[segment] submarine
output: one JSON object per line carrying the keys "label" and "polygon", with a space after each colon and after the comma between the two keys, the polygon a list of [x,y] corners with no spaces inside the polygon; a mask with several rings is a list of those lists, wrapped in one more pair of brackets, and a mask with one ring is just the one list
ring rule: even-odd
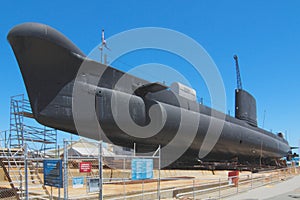
{"label": "submarine", "polygon": [[[291,148],[281,133],[275,134],[258,127],[256,112],[256,100],[250,93],[238,87],[235,91],[235,116],[230,116],[197,102],[196,91],[180,83],[174,83],[170,86],[155,82],[150,82],[126,73],[112,67],[89,59],[80,49],[61,33],[48,25],[37,23],[25,23],[16,26],[10,30],[7,37],[15,56],[23,78],[34,117],[38,122],[46,126],[78,135],[79,133],[74,116],[74,86],[78,81],[82,91],[92,99],[97,121],[106,137],[110,142],[120,146],[131,148],[137,143],[137,152],[153,152],[158,146],[165,147],[175,138],[181,123],[182,112],[185,118],[183,126],[185,127],[184,138],[188,138],[194,130],[195,134],[191,139],[190,144],[178,158],[167,163],[166,167],[191,167],[203,162],[210,163],[235,163],[251,165],[275,165],[280,159],[291,155]],[[132,134],[122,128],[114,116],[122,113],[122,107],[128,107],[130,119],[124,118],[120,120],[126,124],[129,119],[141,128],[152,124],[157,133],[146,138],[141,136],[148,131],[142,131]],[[223,120],[223,127],[218,139],[209,152],[204,157],[199,157],[199,150],[205,141],[206,134],[214,134],[209,126],[213,120]],[[77,120],[82,125],[79,135],[93,139],[100,140],[99,129],[95,128],[86,112],[82,109]],[[84,62],[92,72],[80,73],[80,68]],[[196,129],[188,124],[196,117],[200,118]],[[101,77],[93,72],[93,68],[102,72]],[[96,84],[90,84],[90,80],[98,80]],[[180,141],[175,147],[180,148]],[[122,78],[122,84],[118,84]],[[162,158],[167,160],[168,156]],[[158,130],[156,126],[161,126]]]}

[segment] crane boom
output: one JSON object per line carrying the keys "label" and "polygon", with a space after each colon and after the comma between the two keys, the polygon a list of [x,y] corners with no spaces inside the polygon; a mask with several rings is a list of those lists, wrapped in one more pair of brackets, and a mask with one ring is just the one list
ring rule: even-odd
{"label": "crane boom", "polygon": [[238,57],[239,56],[235,55],[233,57],[235,61],[236,65],[236,69],[237,83],[237,89],[242,89],[242,83],[240,73],[238,61]]}

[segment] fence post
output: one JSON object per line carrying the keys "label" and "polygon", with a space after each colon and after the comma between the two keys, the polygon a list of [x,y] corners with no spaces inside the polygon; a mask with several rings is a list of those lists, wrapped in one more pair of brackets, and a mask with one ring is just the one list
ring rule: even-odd
{"label": "fence post", "polygon": [[23,183],[22,185],[23,179],[22,172],[23,171],[19,170],[20,185],[20,192],[19,196],[22,197],[21,200],[24,196]]}
{"label": "fence post", "polygon": [[25,161],[24,165],[26,166],[24,166],[25,170],[24,168],[25,172],[25,199],[28,200],[29,196],[28,198],[29,193],[28,188],[28,163],[27,158],[28,160],[28,156],[27,153],[28,155],[27,143],[25,143],[24,146],[24,161]]}
{"label": "fence post", "polygon": [[142,182],[142,200],[144,200],[144,179]]}
{"label": "fence post", "polygon": [[284,179],[286,179],[286,172],[287,168],[285,168],[284,171]]}
{"label": "fence post", "polygon": [[123,179],[123,199],[126,199],[126,188],[124,176],[123,175],[122,181]]}
{"label": "fence post", "polygon": [[[60,156],[60,147],[58,144],[57,149],[58,147],[57,155],[58,153],[57,157],[60,159],[61,159]],[[59,186],[58,188],[58,200],[62,199],[61,198],[61,194],[60,193],[61,191]],[[62,167],[62,166],[61,165],[61,167]]]}
{"label": "fence post", "polygon": [[53,187],[51,185],[50,190],[51,188],[50,196],[50,200],[53,200]]}
{"label": "fence post", "polygon": [[123,198],[126,199],[126,189],[125,176],[125,172],[124,174],[126,167],[126,161],[124,157],[123,160],[123,178],[122,176],[123,180],[123,194],[124,194]]}
{"label": "fence post", "polygon": [[103,160],[102,151],[102,139],[99,143],[99,154],[98,158],[99,164],[98,162],[99,167],[98,165],[99,171],[99,200],[102,200],[103,198],[103,190],[102,192],[103,188],[103,162],[102,158]]}
{"label": "fence post", "polygon": [[67,146],[67,142],[64,138],[64,199],[67,200],[68,198],[68,153]]}
{"label": "fence post", "polygon": [[158,170],[158,181],[157,185],[158,183],[157,188],[158,186],[157,190],[158,192],[157,196],[158,200],[160,200],[161,195],[160,192],[160,181],[161,177],[160,176],[161,162],[161,146],[159,145],[158,149],[159,147],[159,155]]}
{"label": "fence post", "polygon": [[193,179],[193,200],[195,200],[195,179]]}
{"label": "fence post", "polygon": [[250,185],[251,189],[253,189],[253,172],[251,170],[251,181],[250,179],[251,183],[251,187]]}
{"label": "fence post", "polygon": [[273,172],[271,172],[270,183],[271,185],[273,182]]}
{"label": "fence post", "polygon": [[6,143],[7,139],[7,131],[5,131],[5,138],[4,143],[4,147],[7,148],[7,141]]}
{"label": "fence post", "polygon": [[219,178],[219,199],[221,199],[221,178]]}
{"label": "fence post", "polygon": [[237,181],[237,195],[239,192],[239,181]]}

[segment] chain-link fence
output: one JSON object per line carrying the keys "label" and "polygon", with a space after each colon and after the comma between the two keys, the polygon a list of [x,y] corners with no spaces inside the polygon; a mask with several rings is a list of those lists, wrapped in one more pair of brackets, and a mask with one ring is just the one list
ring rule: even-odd
{"label": "chain-link fence", "polygon": [[155,198],[159,198],[160,184],[159,176],[160,166],[160,147],[151,155],[138,155],[133,151],[105,143],[99,142],[95,142],[84,140],[80,140],[75,142],[69,141],[64,142],[63,156],[65,169],[64,174],[64,182],[64,198],[79,199],[85,198],[94,199],[119,199],[119,198],[123,199],[133,194],[142,196],[145,189],[143,183],[152,183],[147,186],[152,188],[150,190],[157,191]]}
{"label": "chain-link fence", "polygon": [[266,185],[284,181],[300,173],[299,167],[294,166],[287,168],[274,170],[258,173],[253,173],[244,171],[237,175],[232,175],[228,178],[228,171],[216,171],[214,172],[202,170],[160,170],[160,148],[151,154],[145,155],[136,154],[135,151],[103,143],[81,139],[78,141],[65,141],[63,147],[57,149],[48,151],[46,155],[34,150],[26,144],[20,148],[7,148],[1,145],[0,158],[0,199],[119,199],[154,199],[167,198],[190,199],[202,199],[209,198],[219,199],[242,192]]}
{"label": "chain-link fence", "polygon": [[26,144],[25,144],[19,148],[9,148],[1,147],[0,158],[0,163],[1,167],[0,174],[0,198],[3,199],[48,199],[50,196],[48,191],[43,182],[43,173],[42,175],[43,164],[42,163],[44,159],[41,155],[39,155]]}
{"label": "chain-link fence", "polygon": [[137,184],[149,182],[153,183],[152,189],[157,191],[156,198],[159,194],[159,168],[160,163],[159,158],[160,148],[152,155],[137,156],[134,151],[111,145],[83,139],[77,141],[64,141],[64,145],[60,148],[41,153],[25,143],[21,148],[8,148],[5,144],[1,145],[0,160],[0,199],[97,199],[110,198],[117,199],[117,196],[125,197],[130,194],[142,194],[144,190],[144,186],[139,188],[135,187]]}

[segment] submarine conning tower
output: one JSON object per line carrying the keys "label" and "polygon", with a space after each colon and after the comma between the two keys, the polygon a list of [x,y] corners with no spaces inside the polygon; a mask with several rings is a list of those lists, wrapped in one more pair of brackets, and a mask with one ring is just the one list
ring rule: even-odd
{"label": "submarine conning tower", "polygon": [[246,91],[242,89],[242,84],[239,66],[238,57],[239,56],[235,55],[233,57],[235,61],[236,72],[237,82],[237,88],[235,91],[235,118],[246,121],[249,124],[253,126],[257,127],[257,122],[256,105],[256,101],[254,97],[249,93]]}
{"label": "submarine conning tower", "polygon": [[235,117],[238,119],[246,121],[249,124],[253,126],[257,127],[257,120],[256,105],[256,101],[254,97],[249,93],[246,91],[242,89],[236,89],[235,92]]}

